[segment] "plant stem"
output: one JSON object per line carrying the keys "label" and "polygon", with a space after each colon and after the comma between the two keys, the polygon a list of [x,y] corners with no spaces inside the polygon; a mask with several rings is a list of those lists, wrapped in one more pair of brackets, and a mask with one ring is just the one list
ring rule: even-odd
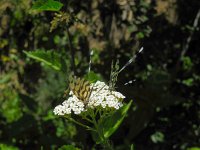
{"label": "plant stem", "polygon": [[185,46],[183,47],[183,51],[182,51],[180,56],[180,60],[182,60],[182,59],[186,53],[188,51],[189,47],[190,44],[195,31],[196,31],[197,27],[198,27],[198,23],[200,18],[200,9],[199,9],[194,20],[192,28],[194,29],[190,32],[190,34],[188,38],[187,38]]}
{"label": "plant stem", "polygon": [[71,55],[71,64],[73,72],[76,74],[75,60],[75,55],[74,51],[72,47],[72,43],[71,36],[69,31],[69,27],[67,25],[67,35],[69,42],[69,47]]}
{"label": "plant stem", "polygon": [[89,122],[89,123],[93,123],[93,121],[88,118],[84,116],[83,115],[83,119]]}
{"label": "plant stem", "polygon": [[93,121],[94,126],[98,135],[102,142],[103,147],[107,150],[113,150],[113,149],[108,140],[109,139],[106,139],[103,133],[103,130],[99,128],[99,126],[96,120],[96,116],[94,112],[95,111],[91,111],[91,117]]}
{"label": "plant stem", "polygon": [[97,132],[96,131],[96,130],[90,127],[79,122],[69,117],[66,117],[68,120],[72,122],[85,128],[89,130]]}

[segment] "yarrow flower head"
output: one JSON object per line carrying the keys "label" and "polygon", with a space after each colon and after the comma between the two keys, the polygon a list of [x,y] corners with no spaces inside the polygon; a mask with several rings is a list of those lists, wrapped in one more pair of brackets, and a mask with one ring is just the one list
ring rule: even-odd
{"label": "yarrow flower head", "polygon": [[76,96],[76,93],[71,90],[69,94],[71,96],[66,100],[62,103],[62,104],[55,107],[54,110],[54,114],[59,115],[65,115],[70,114],[73,112],[75,114],[81,114],[81,113],[86,111],[91,108],[92,109],[99,107],[103,109],[108,108],[118,109],[123,105],[122,102],[122,101],[125,97],[125,96],[118,92],[111,90],[110,90],[109,86],[104,83],[105,82],[98,81],[95,83],[90,84],[90,88],[91,92],[87,100],[84,101],[80,99]]}

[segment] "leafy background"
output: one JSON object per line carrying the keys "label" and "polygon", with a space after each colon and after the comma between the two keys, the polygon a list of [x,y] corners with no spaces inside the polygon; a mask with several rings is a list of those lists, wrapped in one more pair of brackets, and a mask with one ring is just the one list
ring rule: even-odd
{"label": "leafy background", "polygon": [[[55,116],[52,112],[54,107],[63,101],[63,93],[67,86],[67,79],[72,65],[71,60],[70,44],[72,44],[77,75],[83,76],[87,73],[90,50],[94,51],[92,58],[92,70],[104,80],[108,82],[109,78],[111,62],[119,59],[121,67],[135,54],[140,47],[144,46],[144,52],[138,55],[135,63],[126,68],[119,76],[116,89],[127,96],[126,103],[132,99],[133,103],[124,121],[118,130],[111,137],[112,143],[116,149],[134,149],[138,150],[149,149],[175,149],[179,150],[192,149],[199,149],[200,145],[200,103],[199,90],[200,76],[199,67],[200,63],[199,54],[199,41],[200,37],[199,26],[193,27],[194,19],[198,21],[198,14],[200,6],[200,2],[195,0],[188,1],[180,0],[157,1],[147,0],[115,0],[108,1],[98,0],[86,1],[70,0],[66,1],[40,0],[36,2],[29,0],[0,0],[0,101],[0,149],[72,149],[72,144],[81,149],[100,149],[95,143],[90,133],[62,118]],[[60,9],[68,13],[71,20],[64,28],[60,24],[50,33],[51,23],[54,16],[54,11]],[[52,7],[45,12],[39,3],[50,2]],[[136,79],[133,84],[124,86],[125,82]],[[71,36],[69,41],[67,29]],[[80,20],[76,22],[74,16]]]}

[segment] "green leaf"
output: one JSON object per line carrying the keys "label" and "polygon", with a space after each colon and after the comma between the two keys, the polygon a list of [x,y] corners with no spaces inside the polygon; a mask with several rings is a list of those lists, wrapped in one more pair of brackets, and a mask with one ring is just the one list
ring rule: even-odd
{"label": "green leaf", "polygon": [[0,102],[2,103],[0,103],[2,107],[0,110],[0,114],[5,118],[7,122],[12,123],[10,122],[14,122],[20,119],[23,115],[23,114],[22,110],[20,106],[21,106],[21,102],[20,100],[17,92],[12,90],[11,88],[7,88],[7,89],[2,90],[2,96],[0,98]]}
{"label": "green leaf", "polygon": [[0,76],[0,84],[5,84],[11,81],[12,75],[14,74],[9,74],[11,73],[7,74],[9,73],[6,74],[2,76]]}
{"label": "green leaf", "polygon": [[36,51],[28,52],[24,51],[25,54],[29,57],[44,63],[45,64],[51,67],[56,70],[58,70],[58,71],[62,69],[62,60],[60,56],[56,53],[52,51],[48,51],[38,50]]}
{"label": "green leaf", "polygon": [[80,150],[80,149],[75,147],[72,145],[65,145],[60,148],[57,150]]}
{"label": "green leaf", "polygon": [[187,56],[186,56],[182,58],[183,65],[183,69],[187,71],[191,70],[194,64],[193,63],[191,58]]}
{"label": "green leaf", "polygon": [[200,150],[200,147],[190,147],[192,148],[188,148],[187,150]]}
{"label": "green leaf", "polygon": [[99,80],[102,80],[102,78],[100,74],[95,73],[92,71],[90,71],[87,75],[86,73],[85,79],[92,82],[93,83]]}
{"label": "green leaf", "polygon": [[0,150],[19,150],[19,148],[9,145],[1,143],[0,144]]}
{"label": "green leaf", "polygon": [[63,4],[57,1],[51,0],[38,0],[33,4],[32,8],[33,10],[44,11],[58,11],[62,8]]}
{"label": "green leaf", "polygon": [[[105,138],[108,139],[119,127],[125,117],[126,116],[129,109],[132,103],[132,101],[131,101],[127,104],[123,104],[125,105],[111,115],[107,116],[109,117],[102,118],[100,122],[99,121],[99,126],[103,133]],[[99,138],[96,142],[99,143],[101,142]]]}
{"label": "green leaf", "polygon": [[38,106],[35,100],[28,95],[27,95],[20,93],[19,92],[19,97],[23,102],[23,103],[28,109],[29,110],[33,111],[31,112],[36,112],[38,107]]}
{"label": "green leaf", "polygon": [[182,83],[187,86],[190,87],[194,85],[194,79],[193,78],[190,78],[183,80]]}
{"label": "green leaf", "polygon": [[161,132],[156,131],[155,133],[151,135],[151,139],[153,143],[157,143],[165,141],[164,140],[164,134]]}
{"label": "green leaf", "polygon": [[143,39],[145,36],[143,32],[138,32],[136,35],[137,38],[139,39]]}
{"label": "green leaf", "polygon": [[130,150],[134,150],[134,145],[132,144],[131,143]]}

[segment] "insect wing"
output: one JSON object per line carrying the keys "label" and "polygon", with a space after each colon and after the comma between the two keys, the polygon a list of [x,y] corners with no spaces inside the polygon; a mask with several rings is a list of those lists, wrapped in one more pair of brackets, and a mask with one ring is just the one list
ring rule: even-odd
{"label": "insect wing", "polygon": [[71,81],[69,85],[71,90],[72,90],[75,96],[79,99],[85,103],[87,103],[87,101],[88,101],[91,94],[91,92],[90,83],[84,79],[78,78],[76,80],[76,78],[72,81]]}

